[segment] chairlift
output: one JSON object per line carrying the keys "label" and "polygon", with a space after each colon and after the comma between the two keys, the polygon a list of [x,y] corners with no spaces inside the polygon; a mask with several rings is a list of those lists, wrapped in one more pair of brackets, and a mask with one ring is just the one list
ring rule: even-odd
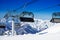
{"label": "chairlift", "polygon": [[0,23],[0,35],[3,35],[5,27],[6,27],[4,23]]}
{"label": "chairlift", "polygon": [[5,28],[5,24],[4,23],[0,23],[0,28]]}
{"label": "chairlift", "polygon": [[52,20],[51,18],[50,22],[55,23],[60,23],[60,12],[57,12],[52,14]]}
{"label": "chairlift", "polygon": [[[25,11],[21,13],[20,16],[20,21],[23,22],[34,22],[34,14],[31,12],[27,12]],[[27,17],[27,15],[28,15],[28,16]]]}

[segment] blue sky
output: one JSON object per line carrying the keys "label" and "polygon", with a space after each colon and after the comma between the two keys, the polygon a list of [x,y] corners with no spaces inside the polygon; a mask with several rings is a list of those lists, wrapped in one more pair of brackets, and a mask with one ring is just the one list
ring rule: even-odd
{"label": "blue sky", "polygon": [[[31,2],[32,0],[0,0],[0,18],[3,18],[3,17],[6,14],[7,10],[11,10],[11,11],[18,8],[24,4],[28,2],[31,2],[29,5],[24,8],[24,11],[30,11],[33,12],[34,15],[35,15],[35,18],[41,18],[41,19],[51,19],[51,16],[53,12],[60,12],[60,6],[54,6],[54,5],[60,4],[60,0],[35,0],[35,1]],[[18,14],[23,10],[21,8],[15,12]],[[51,8],[48,8],[48,7],[51,7]],[[54,7],[53,6],[54,6]]]}

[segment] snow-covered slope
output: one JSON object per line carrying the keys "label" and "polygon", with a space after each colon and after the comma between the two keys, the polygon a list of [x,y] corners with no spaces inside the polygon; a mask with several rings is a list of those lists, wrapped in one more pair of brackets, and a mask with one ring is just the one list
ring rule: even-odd
{"label": "snow-covered slope", "polygon": [[[22,26],[18,27],[16,25],[15,30],[18,35],[18,33],[21,34],[25,34],[28,33],[26,34],[31,33],[33,34],[34,31],[34,34],[38,32],[40,32],[54,25],[53,23],[52,23],[48,20],[36,19],[34,19],[34,22],[20,22],[20,25]],[[5,31],[6,30],[7,31],[12,29],[11,24],[12,23],[11,20],[7,20],[6,25]],[[29,29],[29,33],[28,31]]]}
{"label": "snow-covered slope", "polygon": [[[50,20],[37,20],[39,21],[35,20],[37,22],[33,23],[28,23],[29,24],[35,28],[39,30],[41,28],[45,28],[46,25],[49,27],[45,30],[35,34],[28,34],[20,35],[8,36],[0,36],[0,40],[60,40],[60,23],[52,23],[48,21]],[[21,26],[24,26],[22,25],[27,24],[25,23],[23,24],[23,22]],[[42,34],[43,34],[43,35],[42,36]]]}
{"label": "snow-covered slope", "polygon": [[46,32],[51,33],[56,33],[60,32],[60,23],[57,23],[53,26],[52,26],[49,28],[41,32],[42,33]]}
{"label": "snow-covered slope", "polygon": [[20,35],[16,36],[18,35],[12,36],[2,36],[1,35],[0,40],[60,40],[60,34],[58,33],[54,33],[56,34],[51,34],[39,35],[34,35],[30,34],[26,35]]}
{"label": "snow-covered slope", "polygon": [[39,31],[39,27],[40,28],[50,27],[54,25],[56,23],[51,23],[50,20],[45,20],[39,19],[35,19],[35,22],[30,23],[32,22],[21,22],[21,26],[27,24],[28,24],[32,27],[37,28]]}

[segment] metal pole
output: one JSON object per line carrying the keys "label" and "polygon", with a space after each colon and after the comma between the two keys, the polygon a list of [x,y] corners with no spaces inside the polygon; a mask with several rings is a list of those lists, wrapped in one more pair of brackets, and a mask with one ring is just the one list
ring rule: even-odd
{"label": "metal pole", "polygon": [[12,19],[12,36],[14,36],[14,21]]}

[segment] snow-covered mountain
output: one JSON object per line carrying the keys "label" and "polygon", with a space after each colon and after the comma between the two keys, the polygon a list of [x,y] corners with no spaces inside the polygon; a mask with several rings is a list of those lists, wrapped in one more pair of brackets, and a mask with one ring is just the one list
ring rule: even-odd
{"label": "snow-covered mountain", "polygon": [[[54,24],[50,22],[49,20],[42,20],[42,19],[34,19],[34,22],[19,22],[20,23],[20,26],[19,27],[15,26],[15,30],[17,34],[28,34],[29,33],[33,34],[34,33],[34,34],[40,32],[54,25]],[[5,20],[5,19],[1,19],[2,22],[5,22],[6,25],[5,31],[12,30],[12,20]],[[4,20],[5,20],[5,21]],[[7,21],[7,22],[6,22]],[[15,24],[16,25],[16,24]],[[29,31],[28,31],[29,30]]]}
{"label": "snow-covered mountain", "polygon": [[[34,19],[34,22],[20,22],[18,19],[17,21],[19,21],[19,25],[20,23],[19,28],[17,24],[17,27],[15,23],[15,28],[16,34],[30,34],[28,33],[34,34],[42,31],[54,25],[54,23],[51,23],[50,20],[46,20],[38,19]],[[11,30],[12,30],[12,20],[8,20],[2,19],[2,21],[6,20],[5,21],[6,26],[5,31]],[[15,20],[14,22],[16,22],[16,19]],[[7,21],[7,22],[6,23],[6,21]],[[5,33],[6,33],[7,32],[5,32]]]}
{"label": "snow-covered mountain", "polygon": [[[18,29],[16,29],[18,34],[19,34],[21,35],[8,36],[9,37],[5,36],[0,36],[0,40],[60,40],[59,36],[60,38],[60,23],[52,23],[48,20],[46,20],[36,19],[35,22],[31,23],[27,22],[21,22],[20,26],[21,24],[21,27],[15,27]],[[11,21],[7,22],[10,23],[11,23]],[[9,25],[11,24],[9,24],[8,27],[11,27]],[[30,33],[34,33],[34,35],[32,34]],[[8,30],[7,32],[9,32]],[[10,32],[11,32],[11,31],[10,30]],[[39,31],[39,32],[38,33],[38,31]],[[22,35],[23,34],[25,35]],[[42,35],[43,34],[45,35]]]}

